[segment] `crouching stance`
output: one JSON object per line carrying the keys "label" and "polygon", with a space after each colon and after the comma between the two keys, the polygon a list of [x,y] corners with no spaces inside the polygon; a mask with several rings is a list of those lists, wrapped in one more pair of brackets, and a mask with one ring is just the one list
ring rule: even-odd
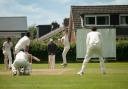
{"label": "crouching stance", "polygon": [[25,50],[20,50],[20,52],[18,52],[14,61],[12,65],[12,71],[13,75],[17,75],[17,73],[20,75],[24,74],[25,75],[30,75],[30,63],[29,63],[27,54],[23,51]]}
{"label": "crouching stance", "polygon": [[102,73],[105,74],[106,73],[105,70],[104,61],[103,57],[102,46],[103,42],[101,33],[96,31],[98,30],[94,27],[93,27],[91,32],[90,32],[87,34],[86,43],[87,48],[86,53],[82,66],[81,70],[76,74],[82,75],[83,75],[83,74],[86,70],[86,68],[87,64],[93,55],[95,54],[99,57],[100,63],[100,68]]}

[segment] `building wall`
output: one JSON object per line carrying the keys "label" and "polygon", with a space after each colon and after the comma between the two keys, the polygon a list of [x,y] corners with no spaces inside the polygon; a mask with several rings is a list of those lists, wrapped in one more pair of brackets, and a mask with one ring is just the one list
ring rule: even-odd
{"label": "building wall", "polygon": [[38,25],[37,27],[37,31],[38,37],[37,35],[38,38],[50,32],[51,30],[51,25]]}

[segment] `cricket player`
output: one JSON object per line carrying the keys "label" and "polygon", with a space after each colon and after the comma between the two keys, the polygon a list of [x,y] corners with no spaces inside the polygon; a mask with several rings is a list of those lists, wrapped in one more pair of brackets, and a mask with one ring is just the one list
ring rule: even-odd
{"label": "cricket player", "polygon": [[86,53],[82,66],[81,70],[76,74],[83,75],[84,73],[85,71],[86,73],[86,68],[87,64],[92,56],[95,54],[99,57],[100,63],[100,68],[102,73],[105,74],[104,60],[103,57],[102,46],[103,42],[101,33],[99,31],[98,33],[96,27],[93,27],[91,33],[90,31],[87,35],[86,42],[86,46],[87,48]]}
{"label": "cricket player", "polygon": [[55,69],[55,56],[57,48],[57,46],[53,41],[53,39],[50,39],[50,42],[48,44],[48,49],[47,47],[48,51],[48,57],[49,61],[48,59],[49,63],[51,69]]}
{"label": "cricket player", "polygon": [[[11,43],[11,38],[9,37],[8,36],[7,41],[6,40],[3,44],[3,49],[4,59],[4,63],[6,67],[7,70],[8,68],[11,69],[12,62],[12,58],[11,49],[13,46],[12,41]],[[8,63],[9,60],[9,65]]]}
{"label": "cricket player", "polygon": [[21,49],[25,49],[23,50],[28,51],[29,50],[30,40],[30,33],[28,31],[25,36],[20,39],[17,43],[15,47],[15,54],[17,54],[20,50]]}
{"label": "cricket player", "polygon": [[[18,72],[20,76],[22,74],[29,75],[30,73],[30,66],[28,58],[28,56],[24,51],[24,49],[20,49],[20,50],[16,55],[15,59],[12,65],[12,72],[14,76],[17,75]],[[22,69],[24,70],[21,70]]]}
{"label": "cricket player", "polygon": [[63,42],[64,47],[62,55],[63,61],[63,63],[61,64],[63,67],[67,66],[67,61],[66,56],[70,48],[70,44],[68,35],[68,31],[67,29],[64,31],[64,35],[61,39],[62,44]]}

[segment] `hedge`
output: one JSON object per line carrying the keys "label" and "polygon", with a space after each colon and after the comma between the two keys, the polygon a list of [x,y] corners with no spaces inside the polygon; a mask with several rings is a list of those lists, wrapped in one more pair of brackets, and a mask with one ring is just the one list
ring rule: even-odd
{"label": "hedge", "polygon": [[[41,59],[41,62],[47,62],[48,60],[48,59],[47,44],[43,42],[39,41],[32,41],[30,45],[30,49],[29,52],[35,56]],[[118,40],[116,44],[117,47],[116,48],[117,61],[128,61],[128,41],[126,40]],[[67,58],[68,62],[76,62],[76,45],[74,44],[72,44],[70,49],[67,55]],[[58,45],[58,47],[56,57],[56,61],[58,62],[62,62],[62,55],[63,47],[62,45]],[[2,48],[2,44],[1,42],[2,42],[4,41],[0,41],[0,58],[0,63],[3,63],[3,56],[1,46]]]}
{"label": "hedge", "polygon": [[[47,61],[48,61],[48,55],[47,48],[47,44],[40,41],[32,41],[31,43],[29,52],[35,56],[41,59],[42,62]],[[67,55],[67,60],[70,61],[75,61],[76,57],[76,45],[74,44],[72,44],[70,49]],[[56,45],[58,46],[57,49],[56,57],[56,61],[62,61],[62,57],[63,47],[62,45]]]}
{"label": "hedge", "polygon": [[128,61],[128,40],[118,40],[116,44],[117,47],[116,48],[117,61]]}

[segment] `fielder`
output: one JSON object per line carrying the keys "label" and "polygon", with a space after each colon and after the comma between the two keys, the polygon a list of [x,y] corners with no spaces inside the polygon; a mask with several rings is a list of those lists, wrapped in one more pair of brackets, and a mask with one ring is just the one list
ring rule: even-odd
{"label": "fielder", "polygon": [[21,49],[25,49],[23,50],[28,51],[29,50],[30,40],[30,33],[28,31],[25,36],[20,39],[17,43],[15,47],[15,54],[17,54],[20,50]]}
{"label": "fielder", "polygon": [[91,32],[90,32],[87,34],[86,43],[87,48],[86,53],[82,66],[81,70],[76,74],[83,75],[84,73],[85,71],[86,73],[86,68],[87,64],[91,58],[93,54],[94,54],[98,55],[100,62],[100,68],[102,73],[105,74],[104,59],[103,60],[102,46],[103,41],[102,40],[102,36],[100,32],[97,32],[97,31],[96,27],[93,27]]}
{"label": "fielder", "polygon": [[61,39],[62,44],[63,42],[64,47],[63,54],[62,52],[63,63],[61,64],[63,67],[67,66],[67,61],[66,56],[70,48],[70,44],[68,34],[68,30],[66,30],[64,31],[64,35]]}
{"label": "fielder", "polygon": [[[11,43],[11,38],[9,37],[8,36],[7,41],[6,40],[3,44],[3,49],[4,59],[4,63],[6,67],[4,68],[9,69],[7,68],[11,69],[12,61],[11,49],[13,46],[12,41]],[[9,64],[8,62],[9,60]]]}

